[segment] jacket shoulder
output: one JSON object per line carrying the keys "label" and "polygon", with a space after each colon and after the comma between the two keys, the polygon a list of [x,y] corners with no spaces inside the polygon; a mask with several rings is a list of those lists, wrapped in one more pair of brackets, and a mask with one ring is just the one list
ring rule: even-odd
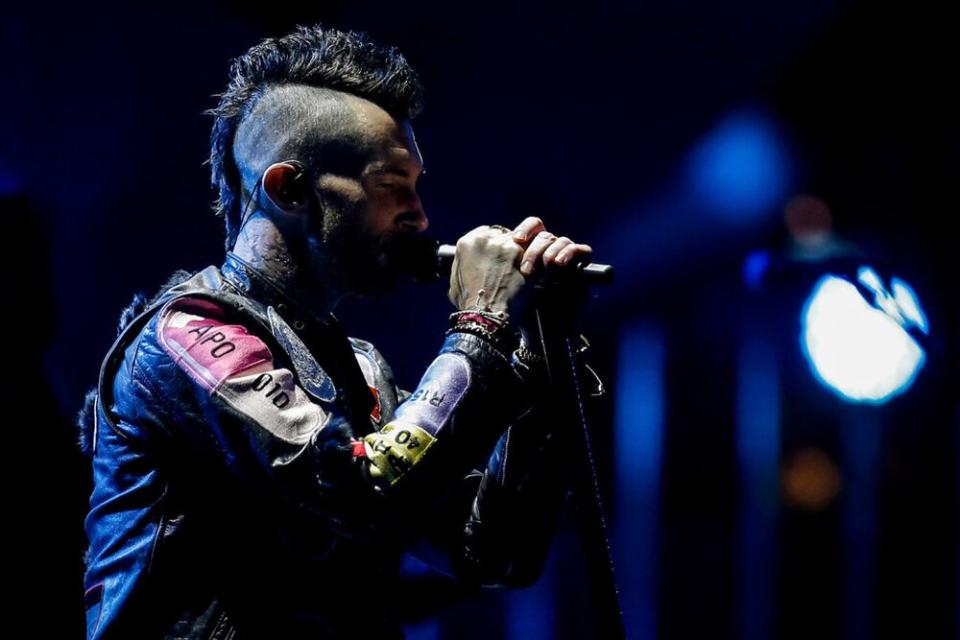
{"label": "jacket shoulder", "polygon": [[216,268],[212,266],[194,273],[183,270],[176,271],[152,297],[139,292],[121,314],[117,337],[101,364],[98,384],[88,392],[77,420],[80,433],[79,442],[82,451],[90,455],[95,445],[96,430],[107,425],[122,436],[130,437],[122,430],[120,423],[143,418],[143,411],[156,409],[158,389],[162,389],[165,396],[176,390],[166,386],[172,381],[165,375],[170,371],[169,367],[164,367],[157,341],[159,322],[166,312],[174,306],[187,305],[192,300],[214,300],[220,296]]}
{"label": "jacket shoulder", "polygon": [[260,334],[259,324],[254,318],[236,312],[227,304],[209,296],[185,295],[171,300],[160,309],[143,335],[145,342],[137,356],[137,364],[142,374],[158,374],[164,377],[184,373],[194,382],[209,393],[213,393],[225,379],[262,365],[272,364],[273,354]]}
{"label": "jacket shoulder", "polygon": [[78,444],[81,452],[87,455],[92,454],[97,423],[97,401],[104,378],[115,374],[108,367],[108,363],[115,368],[119,360],[116,352],[121,352],[126,356],[126,347],[131,343],[138,343],[143,331],[143,321],[136,327],[131,326],[136,320],[147,314],[148,310],[156,305],[158,301],[173,288],[180,286],[196,275],[192,272],[180,269],[173,272],[154,294],[149,296],[143,291],[135,293],[131,301],[121,312],[118,320],[116,338],[101,364],[98,383],[89,389],[85,395],[82,406],[76,417],[76,425],[78,429]]}

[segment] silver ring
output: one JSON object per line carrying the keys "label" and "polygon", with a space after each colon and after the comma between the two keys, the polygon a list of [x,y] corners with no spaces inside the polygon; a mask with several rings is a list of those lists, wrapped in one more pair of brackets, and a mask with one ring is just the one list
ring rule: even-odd
{"label": "silver ring", "polygon": [[511,233],[512,231],[513,230],[503,225],[500,225],[496,224],[494,225],[490,225],[490,228],[495,229],[497,229],[507,233]]}

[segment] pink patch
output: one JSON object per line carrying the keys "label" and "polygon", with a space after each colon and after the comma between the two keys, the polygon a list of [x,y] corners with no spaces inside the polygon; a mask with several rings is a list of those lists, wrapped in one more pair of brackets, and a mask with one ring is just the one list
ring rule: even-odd
{"label": "pink patch", "polygon": [[272,356],[266,345],[240,325],[224,323],[222,319],[223,313],[218,307],[207,301],[189,300],[167,309],[160,321],[160,343],[168,354],[200,384],[211,393],[226,379],[265,362],[272,362]]}

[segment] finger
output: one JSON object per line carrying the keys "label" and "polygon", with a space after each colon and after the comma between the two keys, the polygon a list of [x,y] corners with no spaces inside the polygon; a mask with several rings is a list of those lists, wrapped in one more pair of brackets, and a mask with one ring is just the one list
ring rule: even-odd
{"label": "finger", "polygon": [[546,249],[556,240],[556,236],[547,231],[541,231],[532,240],[524,253],[521,264],[520,272],[527,276],[532,273],[541,256]]}
{"label": "finger", "polygon": [[589,245],[574,243],[563,248],[555,258],[555,262],[562,265],[573,262],[577,262],[587,260],[592,256],[592,249]]}
{"label": "finger", "polygon": [[543,253],[543,264],[548,267],[552,265],[560,252],[568,246],[572,245],[574,243],[567,237],[560,237],[549,246]]}
{"label": "finger", "polygon": [[513,234],[514,239],[522,243],[526,242],[545,229],[543,221],[539,217],[533,216],[529,216],[514,229]]}

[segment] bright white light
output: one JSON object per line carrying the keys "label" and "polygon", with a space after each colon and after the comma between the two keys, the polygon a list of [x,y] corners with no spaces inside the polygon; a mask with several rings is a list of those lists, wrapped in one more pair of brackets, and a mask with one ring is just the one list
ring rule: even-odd
{"label": "bright white light", "polygon": [[[902,326],[906,318],[923,318],[915,296],[909,296],[914,308],[885,309],[889,304],[881,305],[887,312],[868,303],[852,283],[838,276],[826,276],[817,283],[803,310],[801,344],[814,372],[821,381],[847,399],[860,402],[881,403],[909,387],[925,359],[924,351]],[[892,303],[895,297],[885,292],[879,279],[874,272],[861,270],[860,279],[886,303]]]}
{"label": "bright white light", "polygon": [[894,277],[892,281],[893,296],[905,319],[913,323],[926,335],[929,331],[927,319],[912,288],[906,283],[898,278]]}

